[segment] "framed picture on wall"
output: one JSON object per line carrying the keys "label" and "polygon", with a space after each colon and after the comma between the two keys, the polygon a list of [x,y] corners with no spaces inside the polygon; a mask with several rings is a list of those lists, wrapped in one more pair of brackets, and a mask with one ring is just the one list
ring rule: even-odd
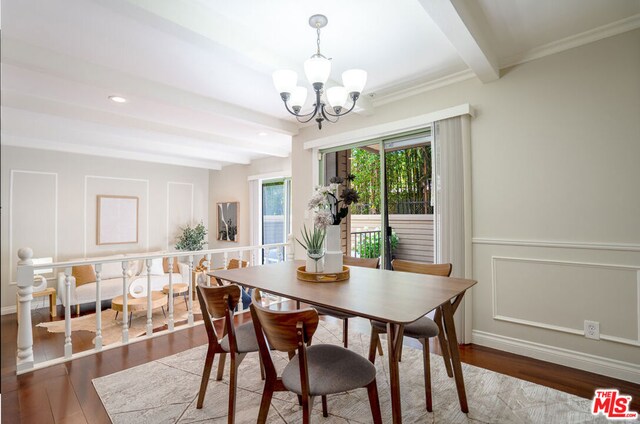
{"label": "framed picture on wall", "polygon": [[221,203],[217,203],[218,222],[217,227],[217,240],[226,241],[238,242],[238,232],[239,202],[223,202]]}
{"label": "framed picture on wall", "polygon": [[138,242],[138,211],[139,201],[138,197],[128,196],[102,195],[97,195],[97,217],[96,234],[97,238],[96,245],[102,245],[136,243]]}

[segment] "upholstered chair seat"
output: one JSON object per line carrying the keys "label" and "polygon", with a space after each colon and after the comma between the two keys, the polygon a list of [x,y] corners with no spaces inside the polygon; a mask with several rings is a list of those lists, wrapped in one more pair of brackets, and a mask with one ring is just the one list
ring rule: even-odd
{"label": "upholstered chair seat", "polygon": [[[340,346],[322,344],[308,347],[306,351],[309,383],[309,395],[316,396],[339,393],[367,386],[376,378],[376,367],[365,358],[352,351],[346,349]],[[285,387],[290,391],[300,395],[302,394],[299,360],[299,356],[295,355],[282,371],[282,381]]]}
{"label": "upholstered chair seat", "polygon": [[[254,326],[252,322],[236,327],[236,334],[237,352],[240,353],[254,352],[258,351],[258,346]],[[224,351],[229,352],[230,350],[229,341],[228,336],[224,336],[220,341],[220,345]]]}
{"label": "upholstered chair seat", "polygon": [[[428,317],[424,316],[419,319],[409,324],[405,325],[404,330],[404,335],[413,338],[427,338],[436,337],[439,333],[439,329],[436,323]],[[372,326],[376,328],[382,332],[386,332],[386,323],[375,321],[371,321]]]}

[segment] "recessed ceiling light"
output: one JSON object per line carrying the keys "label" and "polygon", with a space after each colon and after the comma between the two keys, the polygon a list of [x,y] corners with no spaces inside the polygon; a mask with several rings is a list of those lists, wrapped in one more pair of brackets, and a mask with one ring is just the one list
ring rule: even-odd
{"label": "recessed ceiling light", "polygon": [[259,132],[258,134],[259,136],[263,136],[263,137],[268,135],[268,133],[264,132]]}
{"label": "recessed ceiling light", "polygon": [[118,103],[123,103],[127,102],[127,99],[123,97],[119,96],[109,96],[108,98],[112,101]]}

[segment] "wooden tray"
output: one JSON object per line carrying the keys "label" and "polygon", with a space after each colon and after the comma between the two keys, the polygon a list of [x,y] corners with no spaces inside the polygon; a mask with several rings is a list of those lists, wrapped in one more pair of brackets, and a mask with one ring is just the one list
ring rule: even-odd
{"label": "wooden tray", "polygon": [[317,283],[334,282],[343,281],[349,279],[350,275],[350,271],[349,267],[343,265],[343,271],[336,273],[314,273],[306,272],[306,266],[302,266],[298,267],[297,272],[297,278],[304,281]]}

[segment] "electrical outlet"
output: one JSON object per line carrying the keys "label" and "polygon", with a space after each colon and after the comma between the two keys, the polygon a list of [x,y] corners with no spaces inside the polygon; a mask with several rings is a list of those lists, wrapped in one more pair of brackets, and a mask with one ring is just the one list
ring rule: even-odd
{"label": "electrical outlet", "polygon": [[599,322],[586,320],[584,322],[584,334],[586,338],[588,338],[598,340],[600,339],[599,326]]}

